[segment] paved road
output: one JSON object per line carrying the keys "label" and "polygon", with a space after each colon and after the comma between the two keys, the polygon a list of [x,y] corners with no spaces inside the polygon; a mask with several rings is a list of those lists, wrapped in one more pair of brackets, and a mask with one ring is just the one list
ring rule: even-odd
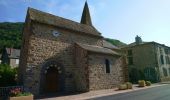
{"label": "paved road", "polygon": [[169,85],[165,85],[161,86],[148,89],[141,90],[132,92],[125,93],[113,95],[109,96],[101,97],[93,99],[90,100],[170,100],[170,83]]}

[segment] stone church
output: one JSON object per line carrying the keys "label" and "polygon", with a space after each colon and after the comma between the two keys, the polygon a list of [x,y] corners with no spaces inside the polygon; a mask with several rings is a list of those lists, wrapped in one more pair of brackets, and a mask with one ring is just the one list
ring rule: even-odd
{"label": "stone church", "polygon": [[19,68],[19,83],[21,84],[35,95],[50,93],[67,92],[85,92],[93,90],[105,89],[109,89],[114,87],[121,83],[125,82],[127,79],[127,72],[126,62],[123,56],[113,49],[108,46],[104,45],[106,41],[104,39],[100,32],[96,30],[92,23],[87,2],[86,1],[83,11],[82,17],[80,23],[63,18],[50,14],[32,8],[28,8],[25,24],[23,31],[22,45],[21,52]]}

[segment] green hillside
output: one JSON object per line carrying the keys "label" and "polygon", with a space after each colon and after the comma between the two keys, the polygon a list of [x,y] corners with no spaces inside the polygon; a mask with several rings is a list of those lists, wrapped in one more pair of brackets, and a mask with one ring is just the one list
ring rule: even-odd
{"label": "green hillside", "polygon": [[20,48],[21,46],[21,35],[23,27],[23,23],[19,22],[15,23],[6,22],[2,22],[4,23],[0,23],[0,50],[1,52],[3,47],[7,47]]}
{"label": "green hillside", "polygon": [[[24,23],[22,22],[10,23],[12,22],[2,22],[4,23],[0,23],[0,52],[1,52],[3,47],[7,47],[20,48],[21,46],[21,37],[23,36],[21,36]],[[126,45],[126,44],[118,40],[106,38],[106,40],[114,45],[119,46],[119,47],[122,46]]]}
{"label": "green hillside", "polygon": [[115,39],[105,38],[105,40],[111,43],[116,46],[121,47],[128,45],[120,41]]}

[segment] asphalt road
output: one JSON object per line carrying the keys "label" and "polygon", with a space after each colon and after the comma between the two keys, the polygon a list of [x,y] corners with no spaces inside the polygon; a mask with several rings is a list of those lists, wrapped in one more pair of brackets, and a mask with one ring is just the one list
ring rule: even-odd
{"label": "asphalt road", "polygon": [[125,93],[118,94],[109,96],[107,96],[96,98],[90,99],[93,100],[170,100],[170,84],[166,85],[160,86],[159,87],[155,87],[147,89],[136,91]]}

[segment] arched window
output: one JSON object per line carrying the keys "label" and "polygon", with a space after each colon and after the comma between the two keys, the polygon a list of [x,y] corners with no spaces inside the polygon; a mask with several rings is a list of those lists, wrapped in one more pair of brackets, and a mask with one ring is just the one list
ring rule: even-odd
{"label": "arched window", "polygon": [[108,59],[105,59],[106,72],[106,73],[110,73],[110,63]]}

